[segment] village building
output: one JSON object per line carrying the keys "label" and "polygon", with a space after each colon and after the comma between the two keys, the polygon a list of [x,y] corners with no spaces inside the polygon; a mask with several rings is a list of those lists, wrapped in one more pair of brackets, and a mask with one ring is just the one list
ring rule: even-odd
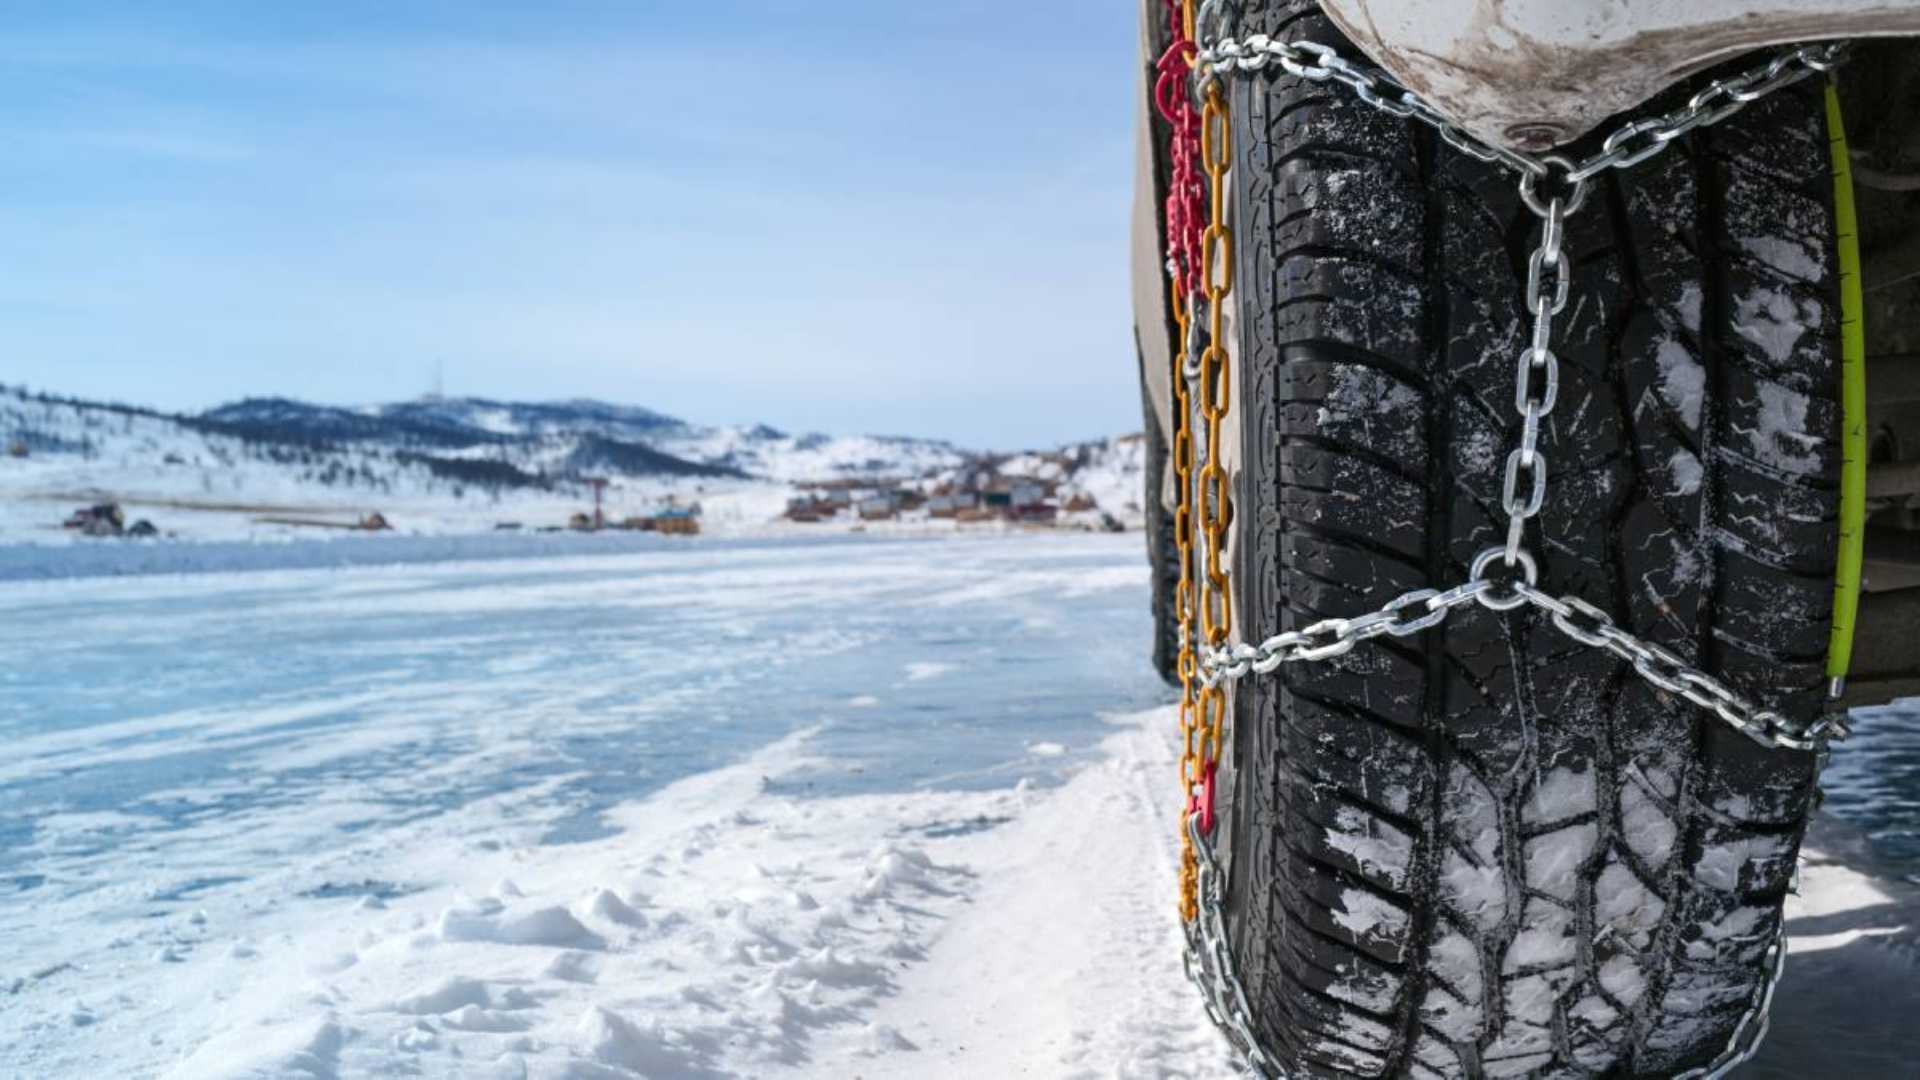
{"label": "village building", "polygon": [[816,523],[832,519],[837,515],[839,507],[831,501],[814,494],[806,494],[788,500],[784,516],[787,520],[802,523]]}
{"label": "village building", "polygon": [[674,535],[697,535],[700,531],[698,504],[692,507],[668,507],[653,516],[653,531],[663,534]]}
{"label": "village building", "polygon": [[888,520],[896,517],[897,507],[891,492],[862,498],[857,505],[858,515],[862,521],[871,521]]}
{"label": "village building", "polygon": [[925,504],[930,517],[941,519],[955,519],[960,517],[963,513],[976,510],[980,504],[980,498],[977,493],[970,491],[955,491],[931,496]]}
{"label": "village building", "polygon": [[1059,510],[1055,504],[1043,502],[1014,506],[1009,515],[1010,519],[1019,523],[1052,525],[1056,522]]}
{"label": "village building", "polygon": [[790,505],[784,515],[787,520],[799,523],[812,524],[831,520],[837,513],[830,505],[807,501]]}

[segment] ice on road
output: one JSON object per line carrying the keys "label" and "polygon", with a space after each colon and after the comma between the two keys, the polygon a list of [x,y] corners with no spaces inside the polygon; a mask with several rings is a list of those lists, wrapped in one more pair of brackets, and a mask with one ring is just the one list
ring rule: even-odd
{"label": "ice on road", "polygon": [[[0,711],[0,1077],[377,1077],[1230,1077],[1235,1071],[1181,974],[1174,917],[1174,719],[1147,665],[1146,572],[1137,537],[1014,536],[914,542],[699,543],[625,555],[0,585]],[[1816,851],[1794,904],[1795,956],[1757,1076],[1814,1075],[1840,1051],[1824,1033],[1846,1027],[1849,1076],[1899,1075],[1883,1013],[1912,1008],[1912,966],[1881,945],[1912,938],[1913,893]]]}
{"label": "ice on road", "polygon": [[1041,794],[1103,756],[1113,717],[1163,699],[1144,663],[1146,572],[1136,537],[1021,536],[909,542],[697,543],[629,555],[3,584],[0,771],[0,1075],[502,1075],[757,1075],[781,1069],[824,1074],[915,1037],[876,1018],[952,915],[976,901],[982,881],[966,852],[995,846]]}

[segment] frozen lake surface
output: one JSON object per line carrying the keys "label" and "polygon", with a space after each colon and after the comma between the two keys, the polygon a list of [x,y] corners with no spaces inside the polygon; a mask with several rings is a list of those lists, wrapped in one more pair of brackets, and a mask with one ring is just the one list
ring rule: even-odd
{"label": "frozen lake surface", "polygon": [[[0,1076],[630,1076],[1229,1075],[1179,970],[1167,898],[1172,887],[1171,720],[1147,665],[1147,568],[1133,536],[1019,535],[912,541],[650,542],[616,553],[542,544],[539,558],[0,583],[0,739]],[[1882,856],[1914,872],[1920,785],[1912,709],[1881,710],[1834,763],[1832,807],[1876,832]],[[1837,864],[1814,869],[1816,956],[1836,964],[1891,925],[1900,901]],[[178,567],[219,554],[160,552]]]}
{"label": "frozen lake surface", "polygon": [[832,767],[782,781],[831,790],[1000,785],[1057,775],[1074,755],[1035,756],[1028,744],[1049,741],[1090,753],[1102,712],[1146,707],[1159,693],[1143,665],[1145,572],[1132,544],[1025,536],[1011,541],[653,544],[643,553],[318,571],[180,575],[3,586],[9,619],[0,630],[0,654],[32,662],[6,665],[0,736],[14,749],[0,765],[0,880],[20,889],[64,866],[49,865],[45,840],[64,821],[88,826],[62,836],[60,857],[77,860],[137,843],[155,852],[193,851],[212,829],[286,828],[337,841],[538,784],[548,843],[596,836],[600,812],[808,727]]}
{"label": "frozen lake surface", "polygon": [[[587,844],[622,832],[609,811],[781,745],[763,786],[780,795],[839,796],[1012,790],[1024,781],[1047,785],[1096,754],[1110,715],[1162,700],[1144,664],[1146,573],[1137,538],[1021,536],[941,541],[654,543],[632,553],[386,567],[17,582],[0,586],[0,687],[0,958],[0,994],[15,992],[0,1022],[0,1075],[100,1075],[100,1068],[179,1059],[215,1026],[181,1011],[162,986],[294,921],[445,887],[447,854]],[[929,828],[959,833],[995,824],[970,814]],[[119,1000],[148,979],[154,996]]]}

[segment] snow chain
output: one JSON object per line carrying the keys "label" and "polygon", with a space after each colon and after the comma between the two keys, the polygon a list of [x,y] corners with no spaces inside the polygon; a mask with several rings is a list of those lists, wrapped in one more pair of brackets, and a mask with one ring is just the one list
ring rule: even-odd
{"label": "snow chain", "polygon": [[[1159,59],[1154,99],[1172,129],[1172,165],[1165,208],[1166,243],[1171,305],[1181,350],[1188,349],[1191,335],[1199,331],[1191,316],[1204,193],[1194,175],[1199,151],[1199,120],[1188,86],[1194,54],[1192,3],[1169,0],[1172,44]],[[1172,463],[1178,495],[1174,534],[1180,571],[1174,605],[1180,629],[1176,666],[1181,686],[1179,723],[1183,744],[1180,781],[1184,800],[1203,783],[1198,771],[1199,671],[1193,625],[1195,608],[1192,510],[1193,448],[1190,399],[1182,372],[1172,372]],[[1191,922],[1197,915],[1198,867],[1196,851],[1183,830],[1180,870],[1181,920]]]}
{"label": "snow chain", "polygon": [[[1474,602],[1494,612],[1536,607],[1566,636],[1624,659],[1648,684],[1691,701],[1765,748],[1817,752],[1847,734],[1842,717],[1830,714],[1800,729],[1669,650],[1624,630],[1606,613],[1574,595],[1554,596],[1538,587],[1538,564],[1525,545],[1527,522],[1542,510],[1548,467],[1537,437],[1557,398],[1559,367],[1551,348],[1553,318],[1566,307],[1572,274],[1563,245],[1566,218],[1583,207],[1594,175],[1643,162],[1692,129],[1718,123],[1758,98],[1838,65],[1846,47],[1839,43],[1794,47],[1739,75],[1711,82],[1672,113],[1628,122],[1605,138],[1598,152],[1578,163],[1560,155],[1531,155],[1479,142],[1384,72],[1346,60],[1327,44],[1250,35],[1241,40],[1213,32],[1220,0],[1168,0],[1173,44],[1160,59],[1155,99],[1172,128],[1173,175],[1167,209],[1173,308],[1182,350],[1173,374],[1174,466],[1179,495],[1175,521],[1181,573],[1178,589],[1182,812],[1180,911],[1187,937],[1186,971],[1204,995],[1207,1011],[1257,1077],[1285,1077],[1278,1061],[1261,1046],[1225,932],[1225,876],[1214,850],[1214,786],[1225,730],[1225,683],[1292,663],[1330,660],[1379,635],[1407,637],[1441,624],[1453,610]],[[1251,644],[1231,644],[1230,582],[1221,558],[1232,509],[1219,434],[1232,396],[1223,333],[1224,301],[1232,287],[1233,252],[1224,205],[1232,142],[1222,78],[1258,72],[1272,64],[1299,78],[1345,85],[1368,105],[1433,128],[1445,143],[1476,159],[1515,171],[1523,203],[1540,221],[1540,237],[1529,261],[1524,300],[1532,321],[1530,342],[1516,358],[1514,403],[1522,422],[1519,443],[1506,458],[1501,505],[1509,520],[1506,542],[1479,553],[1460,585],[1411,591],[1362,616],[1328,619]],[[1683,1080],[1721,1077],[1757,1051],[1785,961],[1784,921],[1763,959],[1765,977],[1725,1047],[1708,1065],[1678,1075]],[[1207,181],[1204,230],[1194,221],[1193,157],[1197,149]],[[1202,461],[1196,474],[1191,408],[1196,394],[1205,428]],[[1195,525],[1205,541],[1198,590],[1195,579]],[[1195,306],[1207,306],[1204,332]]]}

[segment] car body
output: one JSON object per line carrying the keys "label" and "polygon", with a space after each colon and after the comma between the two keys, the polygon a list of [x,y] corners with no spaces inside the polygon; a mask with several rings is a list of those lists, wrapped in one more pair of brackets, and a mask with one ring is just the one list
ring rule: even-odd
{"label": "car body", "polygon": [[[1865,298],[1869,467],[1864,589],[1843,705],[1871,704],[1920,693],[1920,654],[1910,644],[1920,635],[1920,0],[1319,0],[1368,59],[1482,141],[1531,152],[1590,149],[1597,131],[1680,81],[1739,54],[1789,42],[1862,38],[1836,78],[1851,145]],[[1168,45],[1164,0],[1142,0],[1133,242],[1135,327],[1149,422],[1170,432],[1174,333],[1161,236],[1167,166],[1166,127],[1152,104],[1156,61]],[[1162,506],[1172,507],[1175,494],[1170,474],[1159,492]]]}
{"label": "car body", "polygon": [[1677,82],[1727,58],[1770,46],[1808,41],[1920,34],[1920,4],[1869,0],[1322,0],[1321,6],[1366,55],[1482,141],[1536,151],[1567,143]]}

